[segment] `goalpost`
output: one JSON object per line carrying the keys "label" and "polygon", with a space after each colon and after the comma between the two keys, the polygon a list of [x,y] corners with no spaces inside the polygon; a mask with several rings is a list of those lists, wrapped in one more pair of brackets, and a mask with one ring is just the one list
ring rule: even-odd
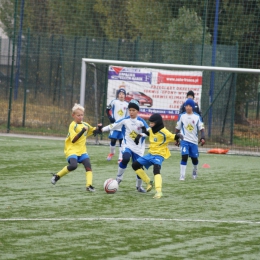
{"label": "goalpost", "polygon": [[[80,104],[85,107],[85,100],[86,80],[88,65],[91,65],[95,70],[94,74],[96,77],[96,70],[98,65],[106,65],[122,67],[129,70],[140,69],[150,69],[151,73],[162,70],[163,72],[168,71],[171,75],[173,71],[179,75],[184,73],[199,72],[203,73],[203,85],[202,90],[201,99],[203,108],[202,113],[205,117],[203,119],[206,126],[206,130],[209,138],[216,142],[228,144],[233,144],[235,95],[236,93],[236,79],[237,73],[247,73],[256,75],[260,74],[260,69],[237,68],[233,67],[196,66],[192,65],[169,64],[126,61],[85,58],[82,58],[80,94]],[[168,102],[175,102],[172,95],[172,100],[166,100],[170,94],[160,95],[162,108]],[[152,104],[143,104],[143,110],[153,112],[153,108]],[[95,103],[95,114],[98,115],[98,109]],[[213,76],[215,83],[211,84],[212,78]],[[141,94],[151,93],[147,89],[147,92]],[[183,98],[178,104],[184,102]],[[153,93],[151,97],[157,97]],[[97,88],[97,84],[95,84],[94,88]],[[158,92],[162,92],[164,91],[156,90]],[[215,79],[215,72],[217,76]],[[183,94],[185,92],[183,87]]]}
{"label": "goalpost", "polygon": [[84,106],[85,100],[85,94],[86,76],[87,64],[91,63],[94,64],[98,64],[115,65],[129,67],[127,66],[134,67],[154,68],[167,69],[181,69],[185,70],[216,71],[222,71],[234,73],[253,73],[260,74],[260,69],[235,68],[228,67],[202,66],[187,65],[173,64],[151,63],[144,62],[124,61],[114,60],[98,59],[86,58],[82,58],[81,73],[80,97],[80,103],[83,107]]}

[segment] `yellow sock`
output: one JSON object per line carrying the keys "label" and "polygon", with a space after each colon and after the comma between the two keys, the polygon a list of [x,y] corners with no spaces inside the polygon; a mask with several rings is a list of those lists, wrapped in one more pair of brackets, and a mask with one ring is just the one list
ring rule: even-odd
{"label": "yellow sock", "polygon": [[86,187],[91,186],[89,185],[93,186],[92,185],[93,176],[92,171],[87,171],[86,174]]}
{"label": "yellow sock", "polygon": [[155,185],[155,189],[157,192],[161,192],[162,190],[162,179],[161,174],[157,174],[155,175],[154,176]]}
{"label": "yellow sock", "polygon": [[143,169],[139,169],[137,170],[136,171],[137,174],[147,185],[150,181],[150,179]]}
{"label": "yellow sock", "polygon": [[65,166],[62,170],[57,173],[57,174],[60,178],[67,174],[68,172],[69,174],[69,169],[68,171],[67,166]]}

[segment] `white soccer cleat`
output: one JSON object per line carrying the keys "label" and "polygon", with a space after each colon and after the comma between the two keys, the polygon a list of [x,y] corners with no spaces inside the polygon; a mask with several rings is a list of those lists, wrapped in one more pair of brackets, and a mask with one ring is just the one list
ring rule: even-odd
{"label": "white soccer cleat", "polygon": [[182,181],[186,180],[184,179],[186,178],[182,175],[181,175],[179,180]]}
{"label": "white soccer cleat", "polygon": [[195,180],[197,177],[197,170],[193,170],[192,175],[193,179]]}

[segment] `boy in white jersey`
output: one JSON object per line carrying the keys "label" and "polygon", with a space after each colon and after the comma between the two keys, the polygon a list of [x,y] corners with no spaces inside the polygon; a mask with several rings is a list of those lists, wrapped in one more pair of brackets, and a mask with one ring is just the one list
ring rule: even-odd
{"label": "boy in white jersey", "polygon": [[[128,102],[125,101],[126,93],[125,89],[121,88],[117,91],[117,99],[112,100],[106,110],[107,115],[111,123],[114,123],[119,120],[127,116],[128,116]],[[123,137],[121,129],[117,129],[119,130],[111,130],[110,133],[109,138],[111,139],[110,146],[110,152],[107,157],[108,162],[109,161],[111,160],[115,153],[116,141],[119,140],[119,155],[118,162],[119,164],[122,160],[122,143]]]}
{"label": "boy in white jersey", "polygon": [[[137,160],[139,157],[143,156],[145,148],[145,137],[141,138],[138,145],[135,143],[135,139],[138,135],[142,133],[142,127],[145,127],[148,131],[149,127],[146,122],[142,118],[138,117],[139,107],[139,103],[135,100],[130,100],[128,107],[130,116],[128,116],[108,126],[102,128],[102,132],[114,130],[118,130],[122,129],[123,138],[122,147],[123,145],[122,157],[122,161],[119,163],[117,176],[116,179],[119,184],[123,179],[123,175],[131,157],[133,162]],[[141,178],[137,175],[136,185],[137,191],[142,192],[146,192],[144,188],[142,188],[142,182]]]}
{"label": "boy in white jersey", "polygon": [[201,134],[200,142],[202,146],[205,144],[205,140],[204,125],[201,118],[199,114],[193,112],[195,106],[195,102],[191,99],[186,99],[185,106],[186,112],[179,114],[179,116],[176,127],[176,133],[180,132],[183,136],[183,140],[181,142],[181,156],[182,156],[180,164],[180,180],[185,180],[185,176],[188,157],[190,157],[192,161],[193,167],[193,171],[192,173],[193,179],[197,179],[197,169],[199,153],[198,150],[198,138],[199,130]]}
{"label": "boy in white jersey", "polygon": [[98,125],[98,127],[93,127],[87,123],[83,121],[84,112],[84,108],[79,104],[75,104],[72,110],[72,116],[74,120],[71,123],[69,127],[67,138],[65,139],[65,143],[64,152],[69,165],[66,166],[56,174],[53,174],[51,181],[52,184],[55,185],[57,181],[65,175],[72,171],[76,169],[79,163],[83,164],[86,171],[86,190],[94,193],[95,189],[92,185],[92,181],[93,177],[92,170],[88,153],[87,154],[86,141],[87,137],[91,135],[95,135],[101,132],[101,124]]}

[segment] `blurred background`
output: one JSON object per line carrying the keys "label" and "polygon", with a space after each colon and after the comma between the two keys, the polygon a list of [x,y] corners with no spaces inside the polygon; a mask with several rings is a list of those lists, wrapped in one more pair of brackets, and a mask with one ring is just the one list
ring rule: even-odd
{"label": "blurred background", "polygon": [[[68,126],[71,121],[71,107],[80,100],[81,59],[88,58],[190,65],[258,69],[260,64],[260,0],[235,0],[231,1],[189,0],[178,1],[166,0],[53,0],[0,0],[0,132],[46,135],[66,136]],[[203,79],[201,109],[206,129],[208,146],[228,148],[239,151],[247,151],[250,155],[259,151],[260,140],[259,129],[260,78],[258,73],[249,72],[245,73],[203,71]],[[85,120],[94,125],[98,122],[109,123],[104,112],[106,105],[107,73],[107,65],[88,66],[85,99],[86,116]],[[166,125],[169,130],[174,131],[176,122],[167,120]],[[108,136],[103,136],[101,140],[106,140]]]}

